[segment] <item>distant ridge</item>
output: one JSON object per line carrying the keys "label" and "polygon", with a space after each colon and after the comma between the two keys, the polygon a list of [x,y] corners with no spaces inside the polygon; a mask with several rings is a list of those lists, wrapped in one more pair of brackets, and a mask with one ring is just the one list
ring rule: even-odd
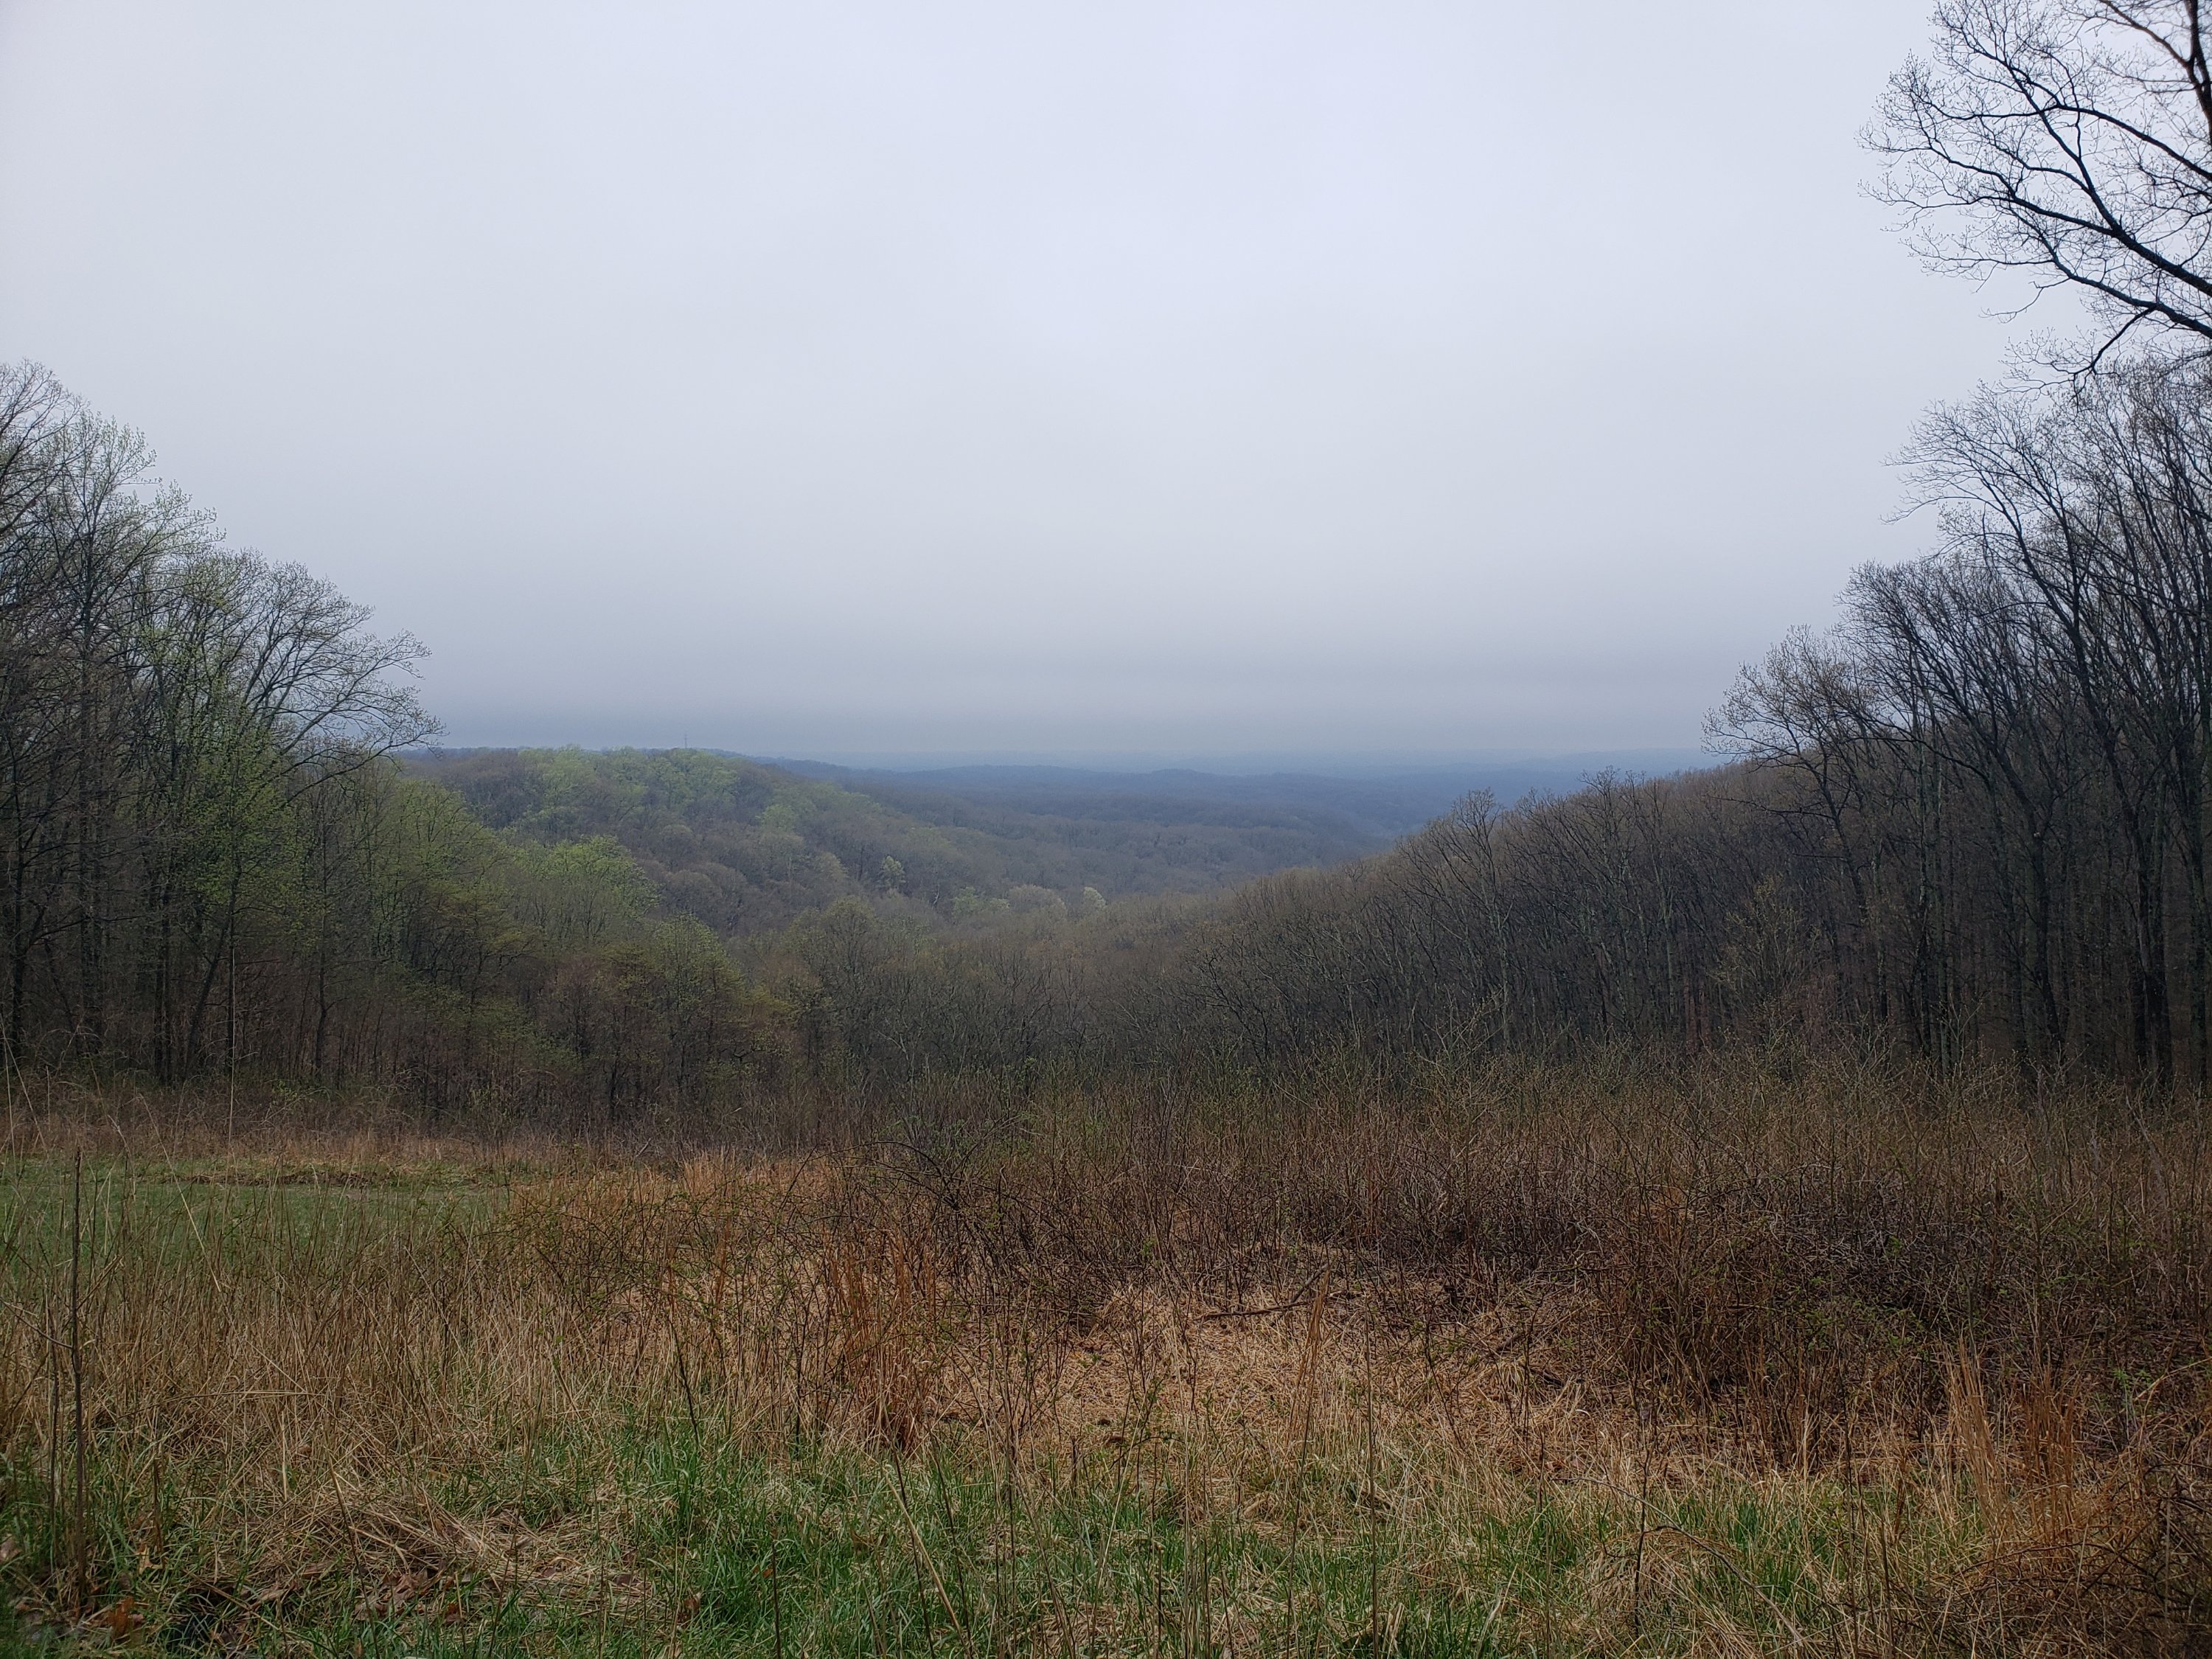
{"label": "distant ridge", "polygon": [[1711,763],[1711,757],[1693,750],[1662,750],[1540,757],[1373,771],[1226,773],[1179,767],[1134,771],[1043,764],[978,763],[916,768],[856,767],[806,759],[776,758],[767,763],[890,802],[923,797],[950,797],[1066,817],[1154,817],[1170,805],[1188,808],[1209,805],[1294,811],[1327,815],[1367,839],[1393,841],[1443,814],[1471,792],[1487,790],[1504,805],[1532,795],[1570,792],[1605,769],[1660,775]]}

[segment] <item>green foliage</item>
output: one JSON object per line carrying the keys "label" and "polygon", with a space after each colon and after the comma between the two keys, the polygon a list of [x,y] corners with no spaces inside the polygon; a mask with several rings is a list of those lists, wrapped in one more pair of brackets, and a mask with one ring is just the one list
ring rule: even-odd
{"label": "green foliage", "polygon": [[954,895],[949,908],[953,919],[963,921],[978,921],[1011,914],[1012,907],[1008,900],[980,894],[973,888],[963,888]]}
{"label": "green foliage", "polygon": [[632,931],[653,906],[656,896],[652,884],[611,836],[596,836],[585,840],[545,844],[523,843],[510,853],[509,879],[515,914],[521,921],[543,931],[561,952],[592,948]]}
{"label": "green foliage", "polygon": [[456,793],[486,823],[522,842],[553,845],[584,838],[605,838],[626,851],[666,909],[689,915],[724,935],[757,934],[780,929],[803,914],[866,891],[947,902],[957,887],[994,878],[936,829],[849,792],[744,760],[694,750],[586,752],[565,750],[478,751],[416,761],[415,773]]}
{"label": "green foliage", "polygon": [[1371,845],[1340,825],[1329,833],[1303,821],[1279,825],[1249,809],[1206,811],[1187,801],[1114,802],[1111,814],[1079,811],[1065,802],[1010,807],[927,791],[866,793],[740,758],[693,750],[475,750],[413,760],[412,773],[456,792],[484,823],[523,841],[551,844],[597,836],[612,837],[632,856],[668,909],[693,915],[726,937],[763,937],[846,896],[910,902],[939,919],[972,924],[1018,914],[1094,914],[1111,898],[1218,891],[1239,878],[1296,864],[1345,858]]}

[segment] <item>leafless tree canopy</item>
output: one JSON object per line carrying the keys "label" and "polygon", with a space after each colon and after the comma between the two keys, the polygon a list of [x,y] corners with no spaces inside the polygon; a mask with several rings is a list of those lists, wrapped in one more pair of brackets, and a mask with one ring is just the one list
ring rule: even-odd
{"label": "leafless tree canopy", "polygon": [[2100,349],[2148,324],[2212,342],[2212,76],[2198,0],[1942,0],[1931,55],[1911,60],[1893,76],[1867,141],[1887,162],[1877,195],[1902,210],[1916,248],[1936,268],[1978,276],[2001,270],[2024,270],[2043,288],[2069,285],[2089,295],[2105,330]]}

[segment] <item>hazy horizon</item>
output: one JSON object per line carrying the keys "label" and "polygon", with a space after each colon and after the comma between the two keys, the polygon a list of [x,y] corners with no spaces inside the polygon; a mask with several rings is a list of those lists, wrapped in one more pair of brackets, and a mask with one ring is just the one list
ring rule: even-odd
{"label": "hazy horizon", "polygon": [[[1137,775],[1179,771],[1231,776],[1292,774],[1350,779],[1527,768],[1571,775],[1610,768],[1648,775],[1720,763],[1724,758],[1700,749],[1671,748],[1581,750],[1493,750],[1453,751],[1401,751],[1387,750],[1236,751],[985,750],[832,751],[824,753],[774,753],[680,744],[676,745],[772,764],[817,764],[863,771],[925,772],[981,769],[1043,769]],[[442,738],[434,747],[438,752],[458,753],[515,745],[460,744]],[[659,745],[574,745],[592,752],[633,746],[652,751]]]}
{"label": "hazy horizon", "polygon": [[938,8],[401,4],[349,14],[216,0],[0,1],[0,222],[36,229],[0,240],[0,357],[40,359],[95,406],[146,431],[174,477],[248,546],[309,566],[431,647],[425,690],[453,744],[692,744],[764,756],[1366,757],[1688,750],[1737,669],[1794,624],[1822,623],[1852,566],[1920,547],[1886,462],[1922,406],[2002,371],[2014,299],[1925,276],[1858,191],[1871,167],[1855,143],[1887,73],[1924,40],[1923,0],[1801,9],[1726,0],[1668,9],[1139,3],[1104,12],[967,0]]}

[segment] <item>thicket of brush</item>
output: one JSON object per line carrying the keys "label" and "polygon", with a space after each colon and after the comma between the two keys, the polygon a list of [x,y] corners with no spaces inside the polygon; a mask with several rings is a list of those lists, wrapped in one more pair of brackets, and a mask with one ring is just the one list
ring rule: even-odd
{"label": "thicket of brush", "polygon": [[1480,1070],[1419,1097],[1086,1091],[989,1121],[951,1100],[850,1146],[776,1154],[432,1144],[388,1131],[300,1133],[280,1104],[155,1102],[24,1116],[10,1177],[3,1363],[9,1574],[32,1619],[83,1617],[198,1646],[308,1641],[412,1653],[486,1638],[512,1650],[1138,1650],[1620,1651],[2185,1651],[2212,1638],[2212,1152],[2198,1119],[2092,1094],[2024,1110],[2014,1092],[1865,1070],[1623,1064]]}

